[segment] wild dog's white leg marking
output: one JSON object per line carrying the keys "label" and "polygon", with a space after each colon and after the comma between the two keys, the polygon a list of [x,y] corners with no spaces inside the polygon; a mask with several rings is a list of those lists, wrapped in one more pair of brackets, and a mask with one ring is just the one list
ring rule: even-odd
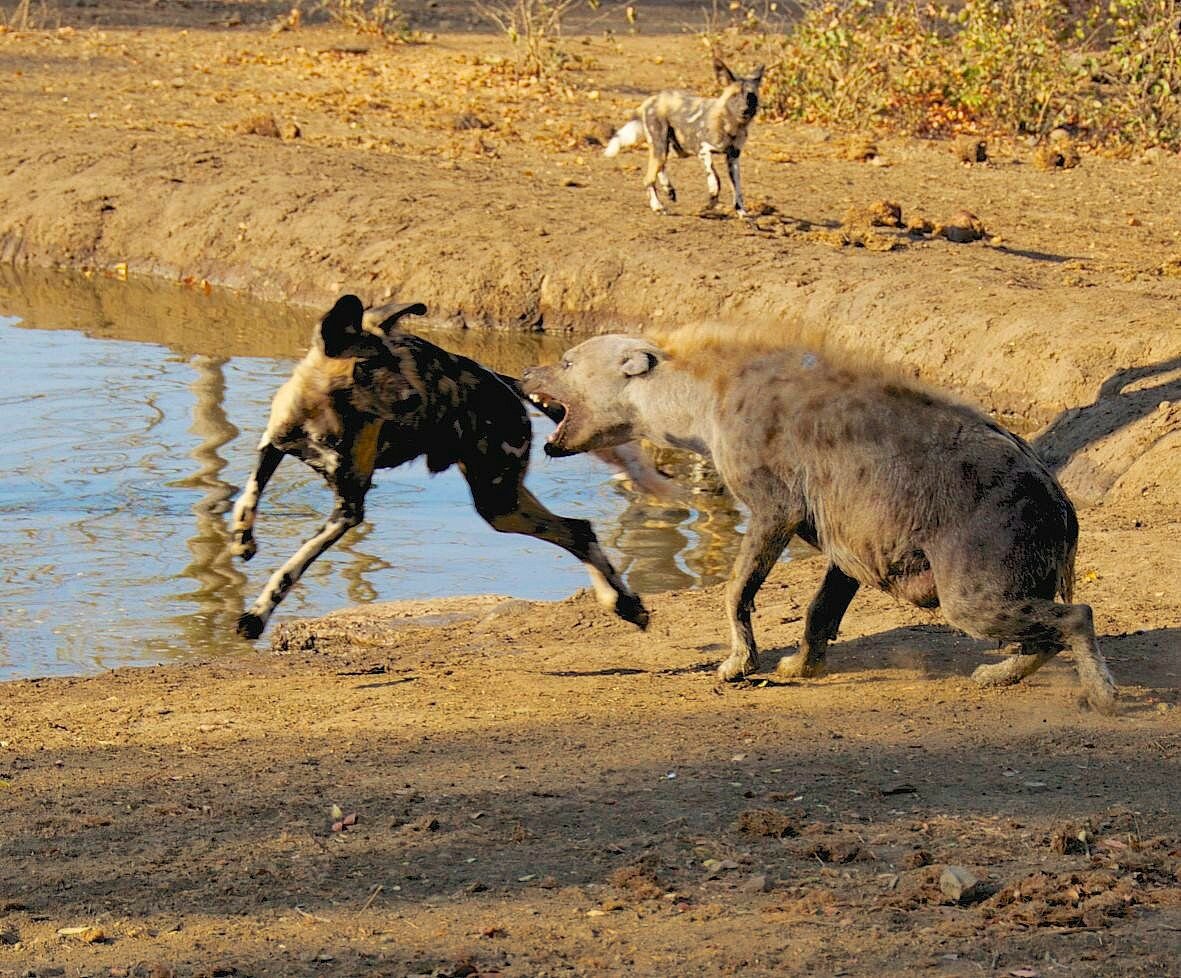
{"label": "wild dog's white leg marking", "polygon": [[709,207],[713,208],[716,204],[720,191],[720,182],[713,164],[713,154],[707,146],[703,146],[699,156],[705,170],[709,195]]}
{"label": "wild dog's white leg marking", "polygon": [[361,522],[359,511],[351,507],[346,510],[340,509],[327,521],[320,531],[304,543],[289,560],[271,576],[259,597],[239,622],[239,631],[247,638],[258,638],[276,608],[312,563],[351,528]]}
{"label": "wild dog's white leg marking", "polygon": [[259,500],[262,492],[283,456],[283,452],[275,448],[265,436],[259,447],[259,458],[242,495],[234,506],[231,533],[231,553],[249,561],[258,550],[254,540],[253,531]]}
{"label": "wild dog's white leg marking", "polygon": [[649,198],[649,204],[652,210],[658,214],[663,214],[665,209],[659,198],[655,188],[652,184],[647,187]]}
{"label": "wild dog's white leg marking", "polygon": [[667,173],[666,167],[662,167],[658,174],[658,179],[661,187],[672,202],[676,201],[677,197],[675,189],[671,183]]}

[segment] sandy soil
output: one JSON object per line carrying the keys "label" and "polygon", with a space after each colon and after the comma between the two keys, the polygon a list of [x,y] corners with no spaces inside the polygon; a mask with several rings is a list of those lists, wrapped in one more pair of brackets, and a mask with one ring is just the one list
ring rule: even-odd
{"label": "sandy soil", "polygon": [[[991,165],[964,167],[944,144],[877,137],[878,164],[849,161],[844,133],[760,124],[743,159],[756,224],[699,216],[705,193],[692,160],[674,170],[683,201],[667,220],[647,214],[640,188],[641,153],[603,161],[598,144],[646,90],[709,85],[699,42],[675,31],[679,7],[660,4],[664,34],[574,36],[578,65],[549,86],[519,84],[503,64],[508,47],[467,20],[461,4],[411,5],[418,26],[441,32],[428,44],[391,46],[319,26],[272,33],[273,4],[160,3],[66,6],[63,31],[0,34],[0,256],[19,265],[62,265],[320,305],[342,289],[428,300],[439,321],[561,331],[709,316],[781,319],[786,335],[856,346],[952,387],[1029,431],[1083,508],[1077,595],[1090,604],[1125,702],[1114,719],[1080,711],[1065,658],[1015,690],[982,693],[965,677],[991,650],[877,594],[857,598],[824,681],[717,686],[711,674],[725,638],[717,590],[655,596],[647,636],[607,618],[585,594],[557,604],[450,602],[342,615],[276,629],[275,652],[247,660],[12,683],[0,692],[0,975],[723,975],[1175,975],[1181,972],[1181,681],[1177,551],[1181,548],[1181,350],[1177,158],[1155,153],[1120,161],[1086,154],[1080,168],[1047,174],[1030,166],[1031,147],[993,141]],[[968,246],[881,229],[859,249],[833,234],[846,211],[884,198],[938,220],[965,206],[982,217],[991,238]],[[821,565],[805,559],[780,568],[763,593],[757,621],[768,665],[794,646]],[[946,865],[968,868],[982,883],[962,906],[940,892]]]}

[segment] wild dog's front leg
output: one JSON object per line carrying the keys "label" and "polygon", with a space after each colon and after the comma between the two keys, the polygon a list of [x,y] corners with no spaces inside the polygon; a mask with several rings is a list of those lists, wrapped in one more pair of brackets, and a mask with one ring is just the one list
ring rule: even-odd
{"label": "wild dog's front leg", "polygon": [[261,594],[248,611],[239,618],[237,630],[246,639],[255,639],[261,634],[274,611],[311,564],[350,529],[362,522],[364,513],[362,495],[349,498],[338,494],[336,508],[319,532],[304,543],[289,560],[272,575]]}
{"label": "wild dog's front leg", "polygon": [[794,655],[780,659],[776,672],[780,678],[815,678],[825,674],[825,658],[828,642],[836,639],[843,615],[859,588],[859,582],[843,573],[835,564],[830,564],[820,588],[810,604],[805,619],[804,634],[799,651]]}
{"label": "wild dog's front leg", "polygon": [[742,188],[739,162],[740,156],[740,151],[732,147],[726,153],[727,169],[734,193],[734,205],[737,216],[741,218],[747,218]]}
{"label": "wild dog's front leg", "polygon": [[751,622],[755,596],[794,533],[796,521],[785,522],[777,515],[768,515],[755,512],[745,533],[726,592],[727,608],[731,626],[731,655],[718,667],[718,677],[724,680],[739,679],[758,669],[758,653]]}
{"label": "wild dog's front leg", "polygon": [[708,208],[712,209],[716,206],[720,190],[720,181],[713,160],[713,154],[709,146],[702,148],[699,156],[705,171],[709,195]]}
{"label": "wild dog's front leg", "polygon": [[261,495],[283,456],[282,452],[265,440],[260,446],[257,464],[233,509],[231,553],[248,562],[257,552],[253,531],[258,506]]}

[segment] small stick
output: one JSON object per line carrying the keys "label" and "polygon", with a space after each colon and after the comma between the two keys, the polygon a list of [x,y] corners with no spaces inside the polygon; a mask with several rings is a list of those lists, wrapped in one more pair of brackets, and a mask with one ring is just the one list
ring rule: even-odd
{"label": "small stick", "polygon": [[368,910],[378,895],[382,892],[384,888],[382,884],[376,884],[371,891],[367,899],[358,912],[359,913],[363,913]]}

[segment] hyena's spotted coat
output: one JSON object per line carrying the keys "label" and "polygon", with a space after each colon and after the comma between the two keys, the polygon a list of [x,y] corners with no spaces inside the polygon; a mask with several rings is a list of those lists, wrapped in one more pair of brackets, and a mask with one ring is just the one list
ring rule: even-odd
{"label": "hyena's spotted coat", "polygon": [[735,211],[741,218],[746,216],[739,163],[740,156],[758,107],[758,95],[764,69],[761,65],[748,77],[738,77],[720,60],[715,59],[714,68],[723,90],[717,98],[707,98],[677,91],[662,91],[647,98],[640,106],[635,117],[615,133],[605,150],[605,156],[614,157],[623,146],[634,145],[642,139],[648,143],[649,155],[645,184],[651,208],[657,213],[666,212],[655,186],[658,182],[671,202],[676,202],[676,192],[667,174],[667,161],[670,150],[682,157],[698,156],[705,171],[709,193],[709,207],[715,207],[720,191],[720,183],[713,161],[714,154],[724,155],[734,194]]}

